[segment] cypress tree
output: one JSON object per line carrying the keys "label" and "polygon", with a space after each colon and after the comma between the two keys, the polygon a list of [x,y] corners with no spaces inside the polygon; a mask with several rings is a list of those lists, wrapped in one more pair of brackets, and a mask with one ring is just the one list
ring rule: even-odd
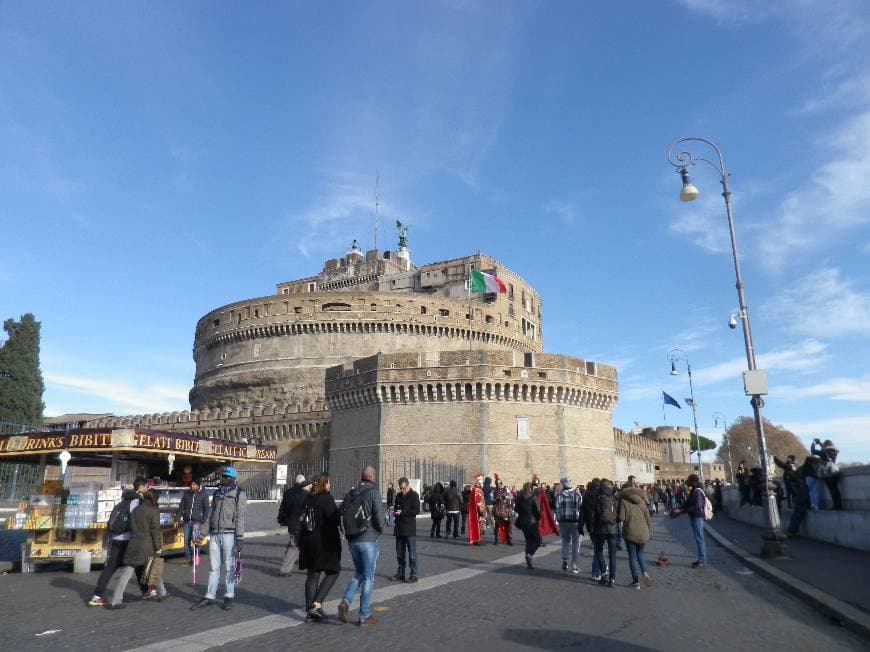
{"label": "cypress tree", "polygon": [[0,348],[0,421],[36,425],[41,423],[44,407],[43,398],[44,386],[39,363],[40,343],[40,323],[36,321],[33,315],[28,313],[22,316],[20,320],[7,319],[3,326],[8,338]]}

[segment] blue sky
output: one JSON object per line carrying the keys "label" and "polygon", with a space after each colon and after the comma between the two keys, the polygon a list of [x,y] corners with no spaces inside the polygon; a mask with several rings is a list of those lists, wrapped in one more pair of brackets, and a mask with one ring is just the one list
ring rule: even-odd
{"label": "blue sky", "polygon": [[[765,415],[809,440],[816,435],[834,438],[845,460],[870,460],[870,18],[866,2],[678,0],[657,2],[449,2],[220,3],[0,3],[0,316],[34,312],[42,322],[47,414],[81,411],[123,414],[185,409],[193,375],[191,351],[195,320],[215,306],[273,292],[275,282],[313,274],[357,237],[365,248],[372,246],[372,199],[378,170],[384,230],[397,218],[409,224],[413,259],[424,263],[484,250],[535,284],[543,299],[545,349],[617,365],[622,393],[614,425],[660,424],[662,388],[681,400],[688,392],[685,375],[671,378],[666,354],[673,346],[687,350],[693,367],[701,433],[718,439],[711,414],[722,411],[729,420],[750,413],[739,375],[745,364],[741,334],[726,327],[737,302],[723,206],[713,171],[692,171],[703,197],[689,206],[676,201],[680,181],[665,160],[665,148],[676,137],[701,134],[720,143],[730,169],[738,239],[757,349],[771,380]],[[691,414],[670,409],[669,423],[689,426]]]}

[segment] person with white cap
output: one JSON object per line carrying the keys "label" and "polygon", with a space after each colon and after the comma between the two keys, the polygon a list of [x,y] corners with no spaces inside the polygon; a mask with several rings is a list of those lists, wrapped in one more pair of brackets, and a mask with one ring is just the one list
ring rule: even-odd
{"label": "person with white cap", "polygon": [[289,576],[299,557],[300,518],[303,511],[306,499],[310,493],[313,483],[307,482],[304,475],[300,474],[295,477],[294,485],[285,491],[278,511],[277,520],[278,524],[287,527],[289,540],[279,572],[283,576]]}
{"label": "person with white cap", "polygon": [[562,570],[568,573],[570,564],[570,571],[574,574],[579,574],[579,553],[580,541],[582,496],[576,488],[572,488],[571,477],[565,476],[559,480],[563,488],[555,497],[555,515],[558,520],[562,543]]}

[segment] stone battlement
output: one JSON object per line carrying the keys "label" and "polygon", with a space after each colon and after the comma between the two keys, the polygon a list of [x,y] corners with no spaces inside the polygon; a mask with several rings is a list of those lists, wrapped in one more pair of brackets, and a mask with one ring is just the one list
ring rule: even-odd
{"label": "stone battlement", "polygon": [[326,400],[331,410],[383,403],[444,402],[461,401],[494,401],[560,404],[612,411],[617,401],[616,369],[567,356],[506,351],[444,351],[435,353],[381,354],[326,369]]}

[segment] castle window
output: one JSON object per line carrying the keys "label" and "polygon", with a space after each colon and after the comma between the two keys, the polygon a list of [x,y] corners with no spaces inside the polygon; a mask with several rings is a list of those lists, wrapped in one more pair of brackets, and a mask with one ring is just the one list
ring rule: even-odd
{"label": "castle window", "polygon": [[494,323],[494,318],[490,315],[486,315],[485,322],[486,320],[486,323],[490,324]]}
{"label": "castle window", "polygon": [[439,309],[439,315],[443,317],[446,317],[450,315],[449,310],[445,309],[441,308],[443,309]]}
{"label": "castle window", "polygon": [[370,309],[373,313],[374,312],[377,310],[377,304],[373,303],[371,304],[370,305]]}
{"label": "castle window", "polygon": [[317,286],[315,282],[309,282],[307,288],[309,293],[317,292],[316,291]]}
{"label": "castle window", "polygon": [[529,440],[529,417],[525,416],[516,416],[517,434],[517,440]]}
{"label": "castle window", "polygon": [[322,311],[326,312],[339,311],[351,311],[351,305],[344,303],[329,303],[322,306]]}
{"label": "castle window", "polygon": [[220,320],[218,319],[214,319],[213,321],[213,325],[214,327],[218,327],[220,323]]}
{"label": "castle window", "polygon": [[297,314],[301,314],[302,312],[302,308],[298,306],[296,307],[294,307],[294,313]]}
{"label": "castle window", "polygon": [[420,312],[422,315],[426,315],[427,313],[427,309],[425,306],[421,306],[420,311]]}
{"label": "castle window", "polygon": [[289,294],[289,288],[283,288],[282,290],[282,294],[286,295]]}
{"label": "castle window", "polygon": [[255,309],[254,313],[255,318],[258,317],[259,317],[259,309]]}
{"label": "castle window", "polygon": [[514,288],[513,284],[509,284],[508,287],[508,299],[512,301],[514,300]]}
{"label": "castle window", "polygon": [[595,367],[595,363],[587,361],[585,365],[586,367],[586,373],[589,375],[595,375],[596,371]]}

